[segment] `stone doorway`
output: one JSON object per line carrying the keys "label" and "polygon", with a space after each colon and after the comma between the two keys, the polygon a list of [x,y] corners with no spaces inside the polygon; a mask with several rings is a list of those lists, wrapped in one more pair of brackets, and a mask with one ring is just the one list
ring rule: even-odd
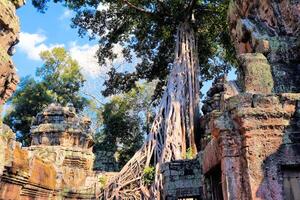
{"label": "stone doorway", "polygon": [[297,167],[284,167],[283,170],[283,185],[284,199],[287,200],[296,200],[300,198],[300,168],[299,166]]}
{"label": "stone doorway", "polygon": [[212,200],[223,200],[222,180],[222,176],[221,165],[219,164],[208,172],[205,176],[206,181],[206,189],[207,199]]}

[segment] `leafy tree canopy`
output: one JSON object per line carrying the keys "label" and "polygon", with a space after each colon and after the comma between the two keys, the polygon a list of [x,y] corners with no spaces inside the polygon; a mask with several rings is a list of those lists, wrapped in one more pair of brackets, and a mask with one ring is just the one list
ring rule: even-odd
{"label": "leafy tree canopy", "polygon": [[125,94],[113,96],[110,101],[101,107],[100,118],[103,124],[101,130],[96,135],[96,140],[94,148],[94,151],[110,151],[118,154],[119,167],[125,165],[126,163],[142,145],[144,140],[144,137],[149,130],[148,124],[150,124],[151,119],[148,118],[149,113],[154,112],[151,103],[151,95],[154,87],[151,85],[139,85]]}
{"label": "leafy tree canopy", "polygon": [[81,87],[83,87],[85,81],[83,75],[81,74],[79,65],[68,53],[64,48],[59,47],[54,49],[51,51],[47,51],[41,52],[40,56],[44,62],[43,66],[37,69],[36,73],[37,77],[40,77],[49,90],[51,90],[55,96],[55,101],[65,106],[68,103],[72,103],[77,110],[79,111],[83,110],[84,106],[87,105],[87,100],[78,93]]}
{"label": "leafy tree canopy", "polygon": [[[174,58],[175,41],[175,37],[178,25],[185,20],[190,20],[193,27],[196,32],[202,81],[208,80],[220,74],[228,71],[229,64],[234,62],[234,52],[230,42],[227,26],[227,11],[229,0],[79,0],[52,0],[55,2],[61,2],[72,10],[76,11],[76,15],[73,19],[72,27],[77,27],[81,36],[88,33],[91,38],[99,38],[99,48],[98,53],[99,63],[103,64],[109,59],[115,59],[116,55],[112,50],[115,44],[120,44],[124,47],[123,54],[128,61],[132,61],[133,52],[142,62],[137,63],[133,72],[119,72],[113,68],[109,74],[109,79],[105,82],[106,88],[102,93],[106,96],[124,91],[128,91],[135,86],[136,81],[142,79],[149,81],[156,79],[160,80],[156,89],[156,95],[160,94],[165,83]],[[41,11],[45,11],[50,0],[33,0],[33,5]],[[217,57],[222,62],[211,62],[209,60]]]}
{"label": "leafy tree canopy", "polygon": [[58,102],[65,106],[68,103],[72,103],[79,112],[88,104],[87,100],[78,93],[84,82],[83,76],[80,72],[78,63],[71,58],[65,50],[64,48],[55,48],[51,51],[45,51],[41,53],[41,57],[44,62],[43,66],[37,69],[37,76],[40,80],[39,82],[28,76],[22,79],[17,90],[14,94],[9,102],[13,109],[6,113],[4,119],[4,123],[8,124],[17,134],[17,139],[23,143],[23,145],[30,145],[30,140],[29,133],[31,124],[35,116],[47,105],[53,102]]}

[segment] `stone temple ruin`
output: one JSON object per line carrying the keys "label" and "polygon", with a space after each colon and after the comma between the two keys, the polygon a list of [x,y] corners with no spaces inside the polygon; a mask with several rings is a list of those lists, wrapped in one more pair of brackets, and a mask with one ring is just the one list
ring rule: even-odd
{"label": "stone temple ruin", "polygon": [[[225,76],[215,80],[212,87],[208,92],[202,108],[203,114],[199,122],[201,129],[197,136],[201,138],[198,142],[198,157],[192,160],[179,160],[164,164],[161,171],[163,178],[163,199],[170,200],[185,199],[232,200],[264,199],[268,200],[295,199],[300,198],[300,81],[300,1],[286,0],[287,1],[264,0],[260,1],[236,0],[231,2],[228,14],[229,29],[238,57],[239,64],[237,81],[227,81]],[[93,170],[94,155],[92,151],[93,141],[90,132],[88,119],[78,117],[72,107],[64,107],[52,104],[37,116],[31,130],[32,144],[27,148],[22,148],[15,140],[15,135],[6,125],[2,126],[0,137],[0,199],[101,199],[100,194],[99,178],[102,174]],[[10,1],[0,0],[0,45],[2,50],[0,63],[1,67],[0,96],[2,105],[14,90],[17,80],[13,66],[8,54],[16,42],[19,29],[15,9],[21,5],[18,0],[15,6]],[[113,162],[104,163],[100,161],[97,165],[106,170],[114,169]]]}
{"label": "stone temple ruin", "polygon": [[72,106],[64,107],[54,104],[50,104],[42,113],[38,114],[34,123],[31,129],[31,135],[32,141],[31,146],[25,148],[21,148],[19,143],[15,142],[15,136],[8,128],[2,131],[6,133],[0,137],[2,157],[1,175],[0,194],[1,199],[95,199],[98,185],[97,173],[92,171],[93,167],[94,155],[92,152],[93,140],[89,127],[91,122],[86,118],[80,118],[76,115],[75,110]]}

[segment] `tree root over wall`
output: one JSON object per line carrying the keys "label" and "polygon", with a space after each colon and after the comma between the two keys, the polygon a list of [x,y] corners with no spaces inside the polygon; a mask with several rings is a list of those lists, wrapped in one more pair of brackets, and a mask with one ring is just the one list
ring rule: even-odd
{"label": "tree root over wall", "polygon": [[[187,149],[191,149],[194,154],[197,152],[194,137],[195,129],[195,125],[199,117],[199,110],[198,106],[199,100],[199,94],[198,75],[199,67],[195,35],[189,24],[186,21],[179,26],[177,34],[177,41],[175,54],[175,58],[167,86],[161,101],[160,107],[152,126],[150,133],[146,141],[142,147],[131,159],[114,178],[110,180],[102,195],[106,200],[147,199],[162,199],[162,179],[160,171],[161,165],[166,162],[186,158]],[[149,166],[155,166],[155,182],[150,186],[145,185],[143,179],[143,170]]]}

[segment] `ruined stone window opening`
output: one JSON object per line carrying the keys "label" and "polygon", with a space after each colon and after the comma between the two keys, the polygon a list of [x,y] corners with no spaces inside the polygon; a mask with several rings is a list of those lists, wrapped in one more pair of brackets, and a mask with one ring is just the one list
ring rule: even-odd
{"label": "ruined stone window opening", "polygon": [[283,195],[285,199],[294,200],[298,199],[300,196],[300,166],[296,165],[297,166],[292,165],[294,166],[282,166],[283,185]]}
{"label": "ruined stone window opening", "polygon": [[207,199],[212,200],[221,200],[225,199],[223,197],[222,181],[222,177],[221,164],[218,164],[218,165],[209,171],[205,176],[205,181],[207,192]]}

